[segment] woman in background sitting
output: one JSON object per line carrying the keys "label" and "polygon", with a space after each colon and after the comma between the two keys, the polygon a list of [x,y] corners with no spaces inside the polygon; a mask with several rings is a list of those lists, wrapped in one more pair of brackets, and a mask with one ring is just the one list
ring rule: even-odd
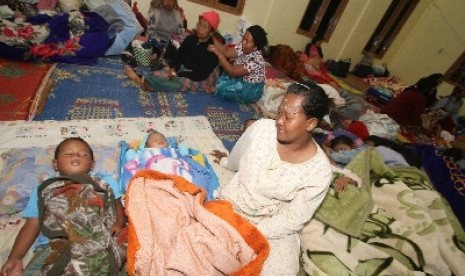
{"label": "woman in background sitting", "polygon": [[381,107],[380,113],[386,114],[398,123],[404,133],[417,132],[422,129],[422,120],[421,116],[425,111],[427,107],[431,106],[435,102],[431,99],[436,97],[436,89],[443,80],[443,76],[440,74],[433,74],[427,77],[422,78],[414,85],[407,88],[400,94],[388,102],[388,104],[382,108]]}
{"label": "woman in background sitting", "polygon": [[[218,75],[213,73],[218,64],[218,60],[217,56],[208,50],[208,46],[213,44],[213,37],[220,23],[220,18],[217,12],[213,11],[209,11],[201,14],[195,30],[193,34],[186,37],[179,48],[170,55],[168,65],[160,70],[156,70],[149,75],[141,76],[136,73],[129,65],[125,65],[125,73],[134,81],[142,85],[146,91],[157,91],[163,81],[160,79],[173,79],[177,77],[186,78],[179,81],[187,85],[178,90],[184,91],[190,89],[188,80],[195,82],[201,82],[212,76],[215,82]],[[209,87],[201,87],[202,90],[207,91]]]}
{"label": "woman in background sitting", "polygon": [[[180,9],[177,0],[151,0],[150,9],[148,14],[149,19],[146,37],[147,42],[142,47],[152,48],[152,60],[156,60],[160,55],[170,41],[172,35],[185,35],[186,30],[184,24],[184,16],[180,13]],[[132,43],[128,46],[127,50],[120,54],[122,61],[134,67],[138,65],[133,54],[133,47]]]}
{"label": "woman in background sitting", "polygon": [[[265,63],[262,52],[263,48],[268,44],[267,35],[264,29],[257,24],[248,28],[243,37],[242,42],[234,47],[227,47],[217,40],[214,40],[214,45],[209,46],[209,50],[218,56],[219,62],[226,73],[221,75],[216,86],[215,96],[225,99],[245,103],[254,103],[262,97],[265,80]],[[233,65],[228,59],[235,58]]]}

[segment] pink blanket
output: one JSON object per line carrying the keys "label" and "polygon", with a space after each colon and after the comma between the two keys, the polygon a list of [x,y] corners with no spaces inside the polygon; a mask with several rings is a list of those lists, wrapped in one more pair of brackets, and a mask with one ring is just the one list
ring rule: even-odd
{"label": "pink blanket", "polygon": [[213,201],[205,205],[205,192],[198,188],[181,177],[165,175],[159,172],[145,170],[135,175],[128,188],[126,213],[129,219],[129,239],[127,268],[130,275],[168,275],[172,273],[190,275],[231,275],[235,274],[252,275],[258,275],[269,250],[268,243],[258,230],[233,211],[230,203],[223,201]]}

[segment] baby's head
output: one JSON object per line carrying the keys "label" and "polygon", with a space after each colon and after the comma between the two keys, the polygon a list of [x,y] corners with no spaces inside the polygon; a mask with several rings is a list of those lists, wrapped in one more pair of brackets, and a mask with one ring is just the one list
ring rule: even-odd
{"label": "baby's head", "polygon": [[147,137],[146,144],[145,143],[146,148],[168,148],[169,146],[168,142],[165,136],[161,133],[157,131],[151,131],[148,135]]}
{"label": "baby's head", "polygon": [[350,137],[343,135],[339,135],[330,141],[330,147],[333,151],[338,152],[342,150],[350,150],[354,148],[354,143]]}

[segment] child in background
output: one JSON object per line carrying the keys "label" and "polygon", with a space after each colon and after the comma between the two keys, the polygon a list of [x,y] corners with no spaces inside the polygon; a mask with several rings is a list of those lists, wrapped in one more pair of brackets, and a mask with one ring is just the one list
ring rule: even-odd
{"label": "child in background", "polygon": [[346,118],[342,120],[342,124],[345,130],[346,130],[358,136],[360,139],[365,140],[369,137],[369,134],[367,126],[361,121]]}
{"label": "child in background", "polygon": [[[354,158],[357,154],[366,149],[366,145],[359,147],[355,147],[353,140],[348,137],[344,135],[340,135],[330,141],[330,148],[331,152],[329,154],[330,159],[340,166],[344,167],[346,165]],[[394,150],[388,147],[380,145],[376,145],[375,147],[378,152],[388,166],[402,165],[403,166],[410,166],[406,160],[401,154]]]}
{"label": "child in background", "polygon": [[[44,272],[44,269],[50,269],[55,263],[44,262],[51,260],[54,254],[58,254],[50,243],[43,230],[43,223],[54,206],[46,207],[43,216],[39,221],[40,210],[39,209],[39,203],[42,197],[41,188],[45,189],[44,185],[40,185],[32,194],[26,207],[23,213],[23,217],[27,219],[25,224],[20,230],[8,259],[0,271],[1,275],[22,275],[22,273],[31,273],[35,276],[39,271]],[[94,159],[93,152],[88,143],[81,138],[77,137],[64,139],[56,148],[54,157],[52,164],[54,170],[58,172],[61,177],[88,176],[94,165]],[[111,197],[113,192],[115,200],[115,205],[108,208],[108,212],[114,212],[111,217],[116,218],[113,225],[102,225],[106,222],[100,220],[101,226],[87,225],[95,229],[99,227],[108,229],[101,232],[98,239],[91,241],[97,243],[104,240],[109,243],[116,243],[110,235],[118,235],[125,226],[126,221],[122,204],[120,200],[120,193],[115,181],[108,178],[102,179],[93,178],[89,181],[95,181],[95,185],[103,190],[108,191],[107,197]],[[66,232],[65,237],[61,243],[72,250],[73,242],[76,243],[75,239],[81,240],[81,244],[87,243],[88,236],[73,232],[74,228],[68,224],[65,230]],[[79,185],[78,196],[80,196],[85,184],[76,184],[73,181],[55,180],[54,184],[63,181],[64,183],[62,189],[64,194],[70,193],[73,187]],[[34,256],[27,268],[24,272],[22,259],[36,240]],[[110,263],[103,263],[102,258],[97,271],[83,270],[89,273],[97,273],[102,271],[118,265]],[[78,202],[73,202],[74,212],[66,212],[74,214],[76,209],[82,208],[83,204],[92,204],[84,200]],[[64,269],[63,273],[73,268],[70,261]],[[91,255],[84,256],[84,259],[95,258],[93,251]],[[67,222],[72,223],[70,218]],[[121,267],[116,267],[117,271]],[[98,192],[95,199],[99,196]],[[69,206],[71,211],[71,202]]]}

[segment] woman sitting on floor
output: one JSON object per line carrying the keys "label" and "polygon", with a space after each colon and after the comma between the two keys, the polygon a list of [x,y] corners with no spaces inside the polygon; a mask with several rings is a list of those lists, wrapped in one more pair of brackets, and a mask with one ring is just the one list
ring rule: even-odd
{"label": "woman sitting on floor", "polygon": [[312,133],[329,109],[329,99],[321,88],[311,82],[309,85],[295,84],[290,85],[284,98],[281,103],[276,120],[262,119],[255,122],[247,129],[235,145],[229,156],[227,168],[238,171],[229,183],[221,186],[219,192],[219,197],[233,202],[234,209],[255,225],[268,240],[271,250],[263,268],[262,275],[297,275],[299,268],[300,243],[298,233],[305,223],[309,221],[327,193],[332,176],[331,166],[325,153],[315,141]]}
{"label": "woman sitting on floor", "polygon": [[421,79],[414,85],[407,88],[400,94],[388,102],[388,104],[382,108],[379,113],[386,114],[399,124],[404,133],[413,133],[420,131],[422,127],[422,120],[421,116],[425,111],[431,101],[432,95],[436,95],[436,89],[442,80],[441,74],[434,74]]}
{"label": "woman sitting on floor", "polygon": [[[268,44],[267,35],[263,28],[257,25],[248,28],[243,37],[242,42],[234,47],[227,47],[217,40],[214,40],[214,44],[209,47],[210,51],[217,55],[220,63],[226,74],[221,75],[216,86],[215,96],[225,99],[245,103],[254,103],[262,97],[265,83],[265,62],[262,53],[263,48]],[[235,58],[233,65],[228,59]]]}
{"label": "woman sitting on floor", "polygon": [[[152,75],[139,76],[129,65],[125,65],[125,72],[131,79],[140,84],[148,91],[156,91],[160,88],[160,84],[166,82],[166,79],[173,79],[178,77],[179,90],[185,91],[192,88],[192,82],[201,82],[207,79],[218,65],[218,59],[216,55],[208,51],[208,46],[213,44],[213,37],[218,27],[220,20],[218,13],[214,11],[209,11],[200,15],[194,34],[187,37],[182,43],[179,49],[174,52],[169,58],[170,61],[168,66],[161,70],[154,71]],[[204,86],[200,87],[202,91],[207,91],[208,87]],[[216,79],[210,82],[215,83]],[[184,83],[184,87],[180,86]]]}

